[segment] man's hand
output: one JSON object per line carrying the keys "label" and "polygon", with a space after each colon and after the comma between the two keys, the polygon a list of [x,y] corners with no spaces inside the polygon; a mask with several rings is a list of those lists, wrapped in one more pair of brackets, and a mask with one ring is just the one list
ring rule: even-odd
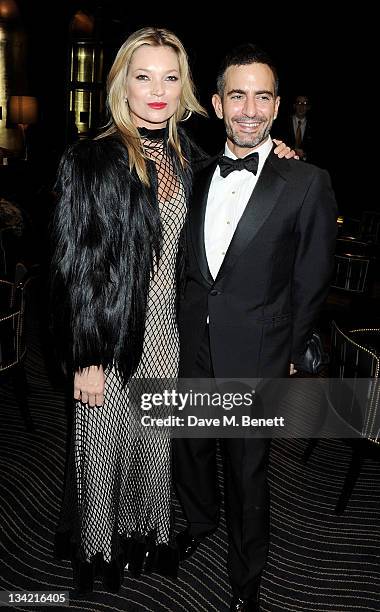
{"label": "man's hand", "polygon": [[74,399],[81,401],[83,404],[87,404],[92,407],[103,405],[104,399],[104,389],[105,379],[102,366],[91,366],[75,373],[74,380]]}
{"label": "man's hand", "polygon": [[297,370],[295,368],[293,363],[291,363],[290,366],[290,370],[289,372],[290,376],[291,376],[297,373]]}
{"label": "man's hand", "polygon": [[273,139],[273,142],[277,145],[274,150],[274,152],[279,158],[283,158],[284,156],[287,160],[288,159],[292,158],[299,159],[299,157],[295,151],[289,147],[282,141],[277,139]]}

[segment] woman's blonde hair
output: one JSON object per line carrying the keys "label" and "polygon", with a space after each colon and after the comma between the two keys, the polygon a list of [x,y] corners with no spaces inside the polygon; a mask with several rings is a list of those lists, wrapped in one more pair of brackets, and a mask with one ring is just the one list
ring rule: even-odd
{"label": "woman's blonde hair", "polygon": [[169,142],[176,152],[182,165],[185,165],[186,161],[182,154],[177,127],[178,122],[185,120],[193,112],[206,116],[206,111],[197,100],[188,62],[188,57],[185,49],[178,37],[168,30],[160,28],[146,27],[131,34],[120,48],[108,75],[107,86],[107,101],[111,116],[110,120],[105,129],[97,138],[101,138],[118,132],[122,137],[128,150],[130,169],[135,168],[140,180],[146,184],[149,184],[144,152],[141,143],[137,127],[133,124],[128,104],[126,102],[126,78],[133,54],[139,47],[145,45],[170,47],[177,55],[182,88],[179,104],[176,112],[169,120]]}

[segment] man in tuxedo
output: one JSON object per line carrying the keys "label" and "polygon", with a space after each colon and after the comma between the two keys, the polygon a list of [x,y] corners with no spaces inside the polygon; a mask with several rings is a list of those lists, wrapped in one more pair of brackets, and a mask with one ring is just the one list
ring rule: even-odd
{"label": "man in tuxedo", "polygon": [[[180,376],[190,378],[260,378],[285,377],[301,362],[319,310],[327,294],[332,266],[336,229],[336,205],[327,172],[292,159],[279,159],[273,154],[270,130],[279,108],[277,73],[267,55],[253,45],[244,45],[227,56],[218,74],[217,91],[212,100],[217,117],[224,120],[227,137],[224,155],[207,161],[194,178],[193,194],[189,213],[187,278],[179,316],[180,342]],[[233,594],[230,611],[259,611],[259,581],[267,556],[269,536],[269,499],[267,479],[269,444],[267,438],[221,439],[225,470],[226,513],[229,537],[228,568]],[[177,537],[181,559],[189,557],[205,537],[217,528],[219,515],[215,439],[182,439],[174,441],[174,473],[178,493],[189,527]]]}

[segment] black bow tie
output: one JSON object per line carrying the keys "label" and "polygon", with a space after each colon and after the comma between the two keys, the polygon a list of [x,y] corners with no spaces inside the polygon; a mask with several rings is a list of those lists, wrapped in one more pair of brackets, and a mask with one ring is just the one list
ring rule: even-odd
{"label": "black bow tie", "polygon": [[223,155],[219,160],[220,174],[223,178],[227,177],[232,171],[245,169],[251,172],[256,175],[258,167],[259,159],[259,155],[256,151],[243,158],[232,159],[232,158]]}

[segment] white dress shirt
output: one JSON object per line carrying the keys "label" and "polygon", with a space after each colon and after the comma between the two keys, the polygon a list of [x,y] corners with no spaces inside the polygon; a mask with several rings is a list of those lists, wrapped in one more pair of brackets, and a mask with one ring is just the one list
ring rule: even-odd
{"label": "white dress shirt", "polygon": [[[217,166],[210,184],[205,216],[204,235],[206,255],[211,276],[215,279],[221,266],[237,226],[259,177],[264,164],[272,148],[272,141],[270,137],[254,150],[260,155],[257,175],[247,170],[233,171],[225,178],[221,177],[219,166]],[[226,144],[224,154],[233,159],[237,158],[230,150]]]}

